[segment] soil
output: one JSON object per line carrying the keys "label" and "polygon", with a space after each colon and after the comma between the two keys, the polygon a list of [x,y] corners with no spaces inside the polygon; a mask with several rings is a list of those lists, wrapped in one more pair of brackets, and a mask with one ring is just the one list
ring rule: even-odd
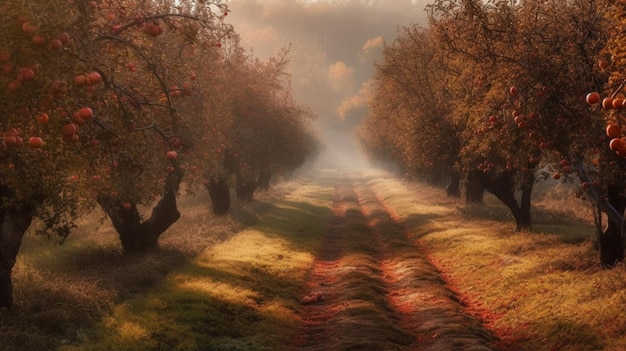
{"label": "soil", "polygon": [[344,175],[338,180],[333,201],[333,216],[328,224],[323,244],[308,275],[307,289],[302,296],[315,295],[321,298],[317,301],[303,301],[302,324],[296,343],[300,351],[377,350],[494,350],[495,337],[477,320],[465,313],[463,305],[416,241],[412,240],[395,215],[366,183],[364,179],[353,175]]}

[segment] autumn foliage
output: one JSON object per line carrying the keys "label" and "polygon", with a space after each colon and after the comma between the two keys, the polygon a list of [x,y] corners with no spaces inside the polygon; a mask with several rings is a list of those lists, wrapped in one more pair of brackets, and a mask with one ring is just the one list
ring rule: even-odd
{"label": "autumn foliage", "polygon": [[[156,246],[159,237],[180,215],[175,203],[182,183],[190,191],[197,190],[209,176],[224,175],[233,187],[232,171],[224,162],[225,154],[236,155],[240,170],[237,175],[255,183],[260,173],[275,175],[295,169],[313,151],[315,142],[308,125],[310,113],[293,100],[284,71],[287,56],[265,62],[248,57],[240,47],[237,32],[223,21],[229,10],[222,1],[76,1],[31,0],[3,3],[0,7],[0,29],[4,36],[0,48],[0,193],[2,197],[0,216],[0,306],[10,307],[10,272],[23,234],[33,217],[41,219],[38,230],[64,238],[70,233],[75,218],[97,206],[104,208],[118,231],[124,251],[144,250]],[[250,112],[236,113],[248,101]],[[152,215],[143,215],[142,210],[151,208]]]}
{"label": "autumn foliage", "polygon": [[375,77],[375,91],[371,99],[370,112],[360,131],[361,141],[373,158],[392,159],[409,176],[434,181],[446,180],[457,184],[463,178],[468,193],[477,187],[491,192],[511,210],[518,229],[530,228],[532,224],[530,208],[533,185],[539,179],[552,179],[581,185],[576,197],[591,201],[595,209],[599,233],[603,230],[601,211],[608,214],[609,228],[599,235],[602,263],[610,266],[623,259],[623,246],[614,234],[621,231],[624,208],[624,158],[626,149],[623,138],[624,66],[623,58],[626,47],[621,23],[625,4],[596,1],[573,2],[565,1],[548,2],[528,1],[519,3],[442,0],[428,6],[429,26],[424,28],[414,25],[402,29],[395,40],[387,46]]}

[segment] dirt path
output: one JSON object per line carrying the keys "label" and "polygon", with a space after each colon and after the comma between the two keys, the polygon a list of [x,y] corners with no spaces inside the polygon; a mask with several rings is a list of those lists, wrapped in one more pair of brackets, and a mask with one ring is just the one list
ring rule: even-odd
{"label": "dirt path", "polygon": [[463,309],[454,293],[445,287],[445,282],[417,245],[409,240],[404,229],[361,177],[345,175],[340,178],[336,187],[333,207],[334,215],[329,222],[324,242],[308,277],[306,296],[310,293],[321,297],[320,301],[304,301],[302,321],[304,325],[297,342],[301,351],[322,350],[326,351],[347,350],[491,350],[492,337],[477,321],[463,313]]}

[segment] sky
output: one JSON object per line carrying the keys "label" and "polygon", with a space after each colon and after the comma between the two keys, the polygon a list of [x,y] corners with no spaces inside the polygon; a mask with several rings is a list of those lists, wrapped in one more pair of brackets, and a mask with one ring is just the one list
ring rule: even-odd
{"label": "sky", "polygon": [[254,56],[263,59],[276,55],[282,49],[289,47],[289,70],[292,86],[296,99],[312,108],[318,116],[317,124],[324,142],[339,157],[352,158],[354,149],[351,132],[356,122],[366,114],[367,88],[374,71],[374,63],[380,59],[384,43],[391,43],[397,35],[399,28],[413,23],[426,24],[426,16],[424,0],[240,0],[230,0],[227,21],[232,24],[240,35],[242,47],[252,52]]}

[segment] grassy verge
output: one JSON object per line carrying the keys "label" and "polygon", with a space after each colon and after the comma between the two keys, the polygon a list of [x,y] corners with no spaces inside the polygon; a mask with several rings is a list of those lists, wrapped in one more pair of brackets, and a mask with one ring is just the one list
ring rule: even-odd
{"label": "grassy verge", "polygon": [[299,186],[281,199],[273,201],[258,218],[258,223],[239,231],[201,251],[195,259],[172,270],[163,281],[144,291],[132,295],[114,307],[112,313],[97,326],[96,332],[85,336],[82,343],[64,346],[62,350],[280,350],[292,343],[296,330],[292,330],[298,319],[299,299],[306,273],[313,260],[312,252],[316,250],[331,212],[330,207],[334,182],[332,175],[322,176],[317,181]]}
{"label": "grassy verge", "polygon": [[[136,256],[122,255],[117,235],[102,214],[97,212],[85,217],[63,246],[59,246],[52,240],[27,232],[13,274],[15,298],[17,313],[12,314],[0,311],[0,350],[22,350],[89,349],[93,346],[117,350],[122,348],[97,341],[98,336],[107,336],[109,327],[122,330],[122,335],[140,334],[147,330],[151,337],[160,338],[158,326],[148,324],[143,332],[133,317],[125,325],[123,320],[115,321],[127,326],[121,328],[111,322],[133,302],[146,307],[158,300],[141,301],[142,296],[146,296],[157,287],[174,284],[168,279],[180,270],[196,272],[201,268],[194,267],[193,259],[211,248],[224,244],[247,228],[275,216],[277,209],[275,201],[286,200],[281,206],[286,208],[293,202],[291,212],[308,209],[300,201],[307,201],[310,211],[320,211],[327,194],[323,189],[302,186],[300,178],[276,186],[269,193],[260,193],[255,202],[235,204],[229,216],[222,218],[212,216],[207,192],[182,197],[179,206],[182,216],[160,239],[161,249],[146,255]],[[315,244],[315,236],[299,241],[305,246]],[[326,174],[319,177],[320,188],[329,179],[332,175]],[[297,189],[302,199],[296,195],[285,197]],[[305,236],[311,231],[304,231],[298,235]],[[184,280],[181,272],[177,280]],[[288,212],[284,210],[281,215],[287,216]]]}
{"label": "grassy verge", "polygon": [[571,198],[564,197],[560,203],[558,197],[536,201],[541,205],[534,208],[535,230],[531,232],[516,233],[505,209],[489,196],[485,205],[467,207],[445,196],[443,191],[416,184],[408,185],[399,181],[372,176],[369,180],[409,228],[412,236],[426,248],[432,260],[445,275],[452,288],[459,292],[469,312],[483,320],[501,339],[499,345],[502,349],[523,350],[626,350],[625,319],[620,307],[626,302],[626,271],[623,265],[613,270],[602,270],[598,264],[598,254],[593,248],[594,227],[588,217],[578,216],[580,209],[571,209],[582,205],[571,202]]}

